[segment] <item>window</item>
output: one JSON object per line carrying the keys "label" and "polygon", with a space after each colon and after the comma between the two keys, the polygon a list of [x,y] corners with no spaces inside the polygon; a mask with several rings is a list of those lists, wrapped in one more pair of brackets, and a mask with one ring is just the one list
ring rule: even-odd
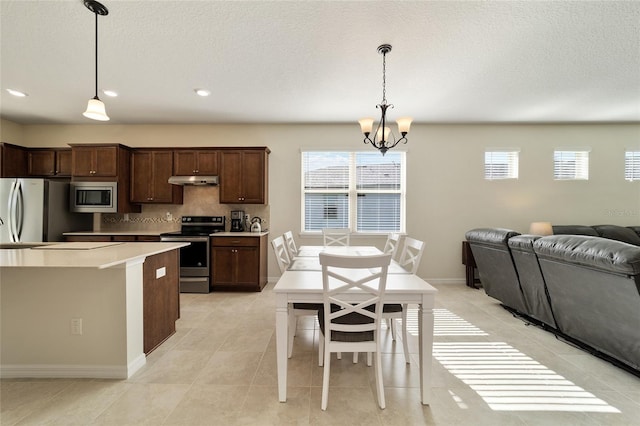
{"label": "window", "polygon": [[589,176],[589,151],[584,150],[580,151],[556,150],[554,153],[554,180],[588,180]]}
{"label": "window", "polygon": [[625,179],[629,181],[640,181],[640,151],[634,151],[627,150],[625,153]]}
{"label": "window", "polygon": [[519,151],[515,150],[489,150],[485,152],[485,180],[511,179],[518,179],[518,171]]}
{"label": "window", "polygon": [[302,154],[302,171],[303,193],[302,218],[304,231],[319,231],[323,228],[350,228],[358,232],[372,233],[383,232],[404,232],[405,216],[405,170],[406,154],[400,151],[388,152],[384,157],[378,152],[346,152],[306,151]]}

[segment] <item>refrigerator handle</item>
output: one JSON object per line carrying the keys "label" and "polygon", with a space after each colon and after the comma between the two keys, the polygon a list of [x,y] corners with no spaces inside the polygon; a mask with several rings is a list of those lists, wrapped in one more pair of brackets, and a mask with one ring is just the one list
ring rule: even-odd
{"label": "refrigerator handle", "polygon": [[8,215],[7,217],[9,236],[11,242],[17,242],[15,235],[15,231],[16,213],[16,193],[18,180],[13,180],[11,186],[9,193]]}
{"label": "refrigerator handle", "polygon": [[22,182],[18,180],[17,188],[16,201],[16,243],[21,241],[24,222],[24,198]]}

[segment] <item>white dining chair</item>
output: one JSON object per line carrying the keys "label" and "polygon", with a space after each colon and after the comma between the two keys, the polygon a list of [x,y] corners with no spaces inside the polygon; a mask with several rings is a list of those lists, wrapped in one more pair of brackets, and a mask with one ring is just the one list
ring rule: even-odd
{"label": "white dining chair", "polygon": [[349,228],[322,228],[323,238],[323,246],[350,246],[350,236],[351,232]]}
{"label": "white dining chair", "polygon": [[292,259],[297,256],[298,252],[298,250],[294,239],[291,231],[288,231],[283,234],[283,236],[285,244],[289,257],[289,259]]}
{"label": "white dining chair", "polygon": [[[383,308],[383,317],[387,322],[392,334],[392,340],[396,341],[397,331],[396,333],[397,321],[394,320],[402,319],[402,339],[405,362],[410,364],[407,336],[407,316],[408,304],[385,304]],[[408,273],[415,274],[417,272],[425,246],[424,242],[405,236],[403,249],[398,262],[402,267],[406,269]]]}
{"label": "white dining chair", "polygon": [[[321,410],[327,410],[331,356],[331,352],[365,352],[375,354],[374,368],[377,395],[380,408],[385,409],[385,402],[381,363],[380,330],[382,318],[382,307],[391,255],[387,254],[367,256],[343,256],[320,253],[319,258],[322,268],[323,290],[323,308],[318,311],[319,322],[322,335],[319,342],[319,358],[324,365]],[[364,301],[354,303],[352,297],[356,288],[367,297]]]}
{"label": "white dining chair", "polygon": [[[322,304],[314,303],[290,303],[288,306],[288,327],[289,331],[288,336],[288,358],[292,356],[294,338],[297,330],[297,318],[300,316],[316,316],[318,311],[322,306]],[[282,274],[290,267],[291,263],[283,236],[273,238],[272,244],[278,265]]]}
{"label": "white dining chair", "polygon": [[395,260],[397,256],[399,246],[400,234],[398,233],[389,233],[383,251],[384,253],[392,255],[392,259]]}

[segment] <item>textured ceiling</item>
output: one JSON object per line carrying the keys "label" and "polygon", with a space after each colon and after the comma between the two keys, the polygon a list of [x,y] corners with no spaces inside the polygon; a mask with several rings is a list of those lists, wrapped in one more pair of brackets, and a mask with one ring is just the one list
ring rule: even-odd
{"label": "textured ceiling", "polygon": [[[410,115],[418,122],[640,122],[640,1],[515,2],[391,1],[103,1],[110,15],[99,18],[99,88],[118,91],[117,99],[100,94],[113,124],[174,123],[312,123],[317,122],[352,123],[363,116],[375,116],[382,94],[382,56],[375,51],[379,43],[394,45],[387,57],[387,100],[395,105],[390,118]],[[88,99],[94,96],[94,15],[85,8],[81,0],[29,1],[0,0],[1,117],[20,123],[97,123],[82,116]],[[7,94],[7,87],[24,91],[30,96],[20,99]],[[195,95],[194,88],[207,88],[213,94],[205,99]]]}

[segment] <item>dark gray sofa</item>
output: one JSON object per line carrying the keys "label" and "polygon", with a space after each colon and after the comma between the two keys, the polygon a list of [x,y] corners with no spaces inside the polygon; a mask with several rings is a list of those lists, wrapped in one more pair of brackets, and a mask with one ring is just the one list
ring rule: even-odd
{"label": "dark gray sofa", "polygon": [[498,228],[480,228],[469,231],[466,235],[477,263],[480,279],[487,294],[499,300],[505,307],[553,332],[631,369],[636,374],[640,374],[640,231],[640,227],[566,225],[553,227],[554,232],[561,235],[543,236],[521,235],[513,230]]}

